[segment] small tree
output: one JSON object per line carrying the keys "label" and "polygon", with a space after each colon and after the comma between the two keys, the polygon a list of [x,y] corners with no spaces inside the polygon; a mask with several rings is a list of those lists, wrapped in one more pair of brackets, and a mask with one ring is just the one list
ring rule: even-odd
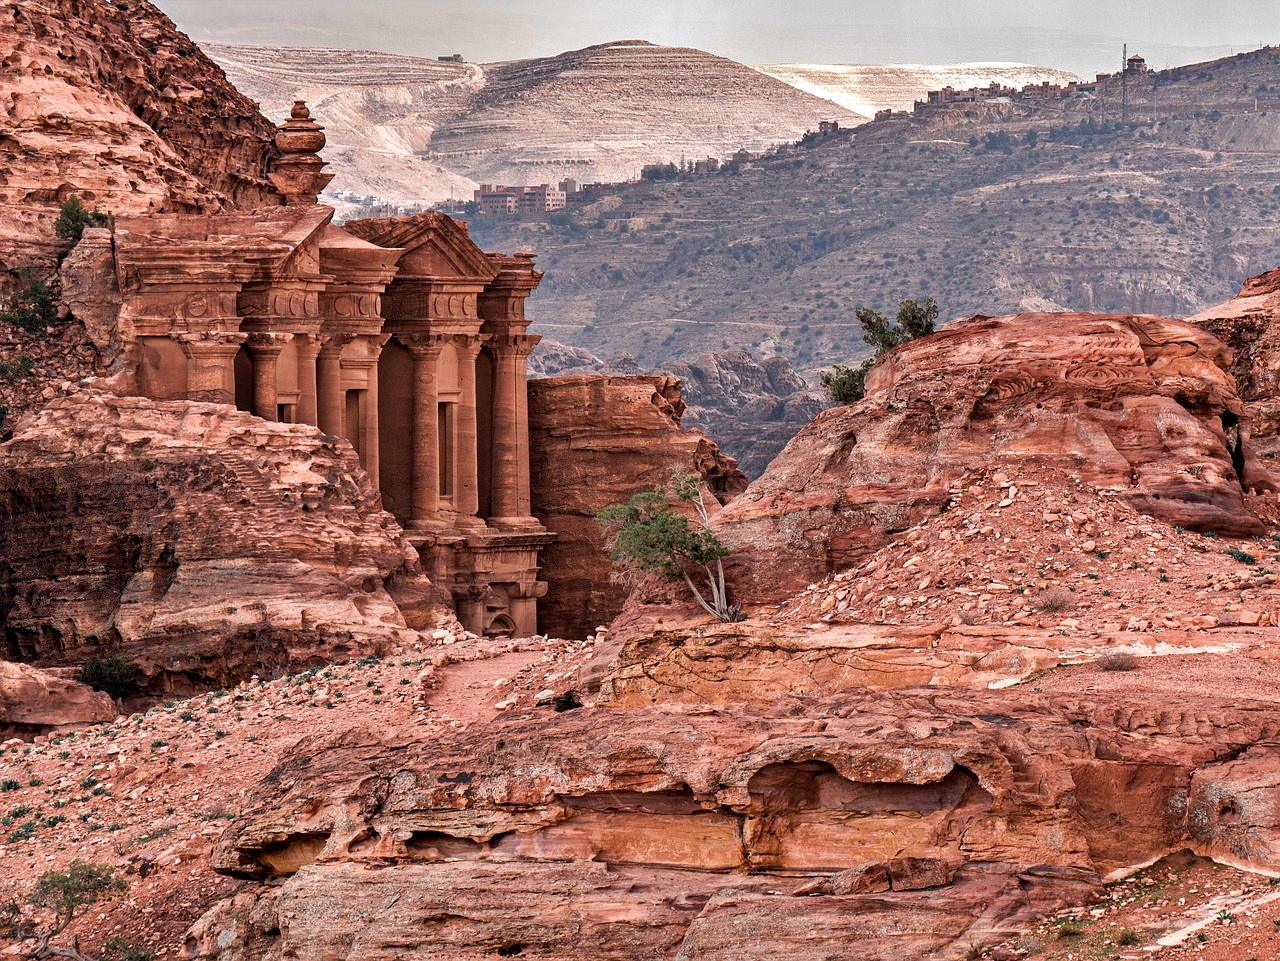
{"label": "small tree", "polygon": [[853,368],[836,364],[831,370],[819,373],[820,382],[836,404],[851,404],[865,397],[865,378],[877,359],[898,346],[933,332],[940,308],[932,297],[921,300],[904,299],[900,302],[895,321],[890,321],[877,311],[860,305],[855,310],[855,315],[862,330],[862,340],[873,349],[872,357]]}
{"label": "small tree", "polygon": [[65,200],[61,206],[59,216],[55,224],[55,232],[59,238],[75,243],[81,239],[84,229],[90,226],[103,226],[109,223],[109,216],[96,210],[91,211],[86,208],[78,196],[72,195]]}
{"label": "small tree", "polygon": [[33,940],[36,944],[26,955],[32,959],[64,958],[73,961],[93,961],[80,951],[77,938],[73,935],[66,946],[50,944],[70,925],[79,909],[110,898],[126,889],[127,885],[110,867],[77,859],[73,861],[65,872],[49,871],[42,875],[26,902],[37,914],[52,915],[52,921],[41,924],[38,916],[33,918],[16,902],[10,901],[0,905],[0,932],[15,940]]}
{"label": "small tree", "polygon": [[[627,504],[609,507],[597,514],[596,521],[607,529],[612,558],[617,564],[671,581],[683,581],[701,608],[722,621],[735,622],[743,619],[741,605],[729,601],[722,562],[728,551],[711,530],[710,519],[699,478],[677,471],[666,488],[634,494]],[[694,521],[676,509],[681,504],[692,506]]]}

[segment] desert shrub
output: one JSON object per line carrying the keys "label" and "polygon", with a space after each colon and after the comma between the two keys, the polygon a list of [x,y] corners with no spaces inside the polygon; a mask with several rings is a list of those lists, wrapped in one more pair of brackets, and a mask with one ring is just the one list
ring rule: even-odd
{"label": "desert shrub", "polygon": [[139,672],[133,661],[125,655],[117,652],[97,656],[87,661],[82,667],[76,678],[96,690],[104,692],[115,698],[123,698],[135,692],[137,688]]}
{"label": "desert shrub", "polygon": [[6,360],[0,361],[0,380],[9,383],[15,383],[23,377],[31,373],[34,369],[34,360],[30,355],[22,354],[12,360]]}
{"label": "desert shrub", "polygon": [[1235,548],[1229,548],[1224,552],[1235,560],[1243,564],[1250,565],[1254,565],[1258,562],[1255,556],[1245,551]]}
{"label": "desert shrub", "polygon": [[1067,918],[1059,922],[1057,926],[1057,934],[1059,938],[1079,937],[1085,933],[1086,927],[1082,921],[1072,918]]}
{"label": "desert shrub", "polygon": [[1076,606],[1076,599],[1070,591],[1062,588],[1049,588],[1038,593],[1033,599],[1033,606],[1039,611],[1048,613],[1069,611]]}
{"label": "desert shrub", "polygon": [[21,273],[22,286],[8,301],[0,313],[0,322],[6,323],[31,333],[41,332],[57,322],[57,308],[53,291],[33,270],[25,269]]}
{"label": "desert shrub", "polygon": [[55,232],[59,238],[77,243],[81,239],[84,229],[90,226],[103,226],[109,223],[109,216],[96,210],[90,211],[75,194],[66,199],[61,206],[59,216],[55,224]]}
{"label": "desert shrub", "polygon": [[1098,662],[1099,670],[1113,672],[1122,672],[1136,670],[1138,666],[1137,658],[1131,654],[1121,653],[1113,653],[1102,656]]}
{"label": "desert shrub", "polygon": [[873,360],[867,360],[855,367],[837,364],[828,371],[822,371],[819,375],[821,384],[833,402],[842,405],[848,405],[856,402],[865,396],[865,378],[873,363]]}
{"label": "desert shrub", "polygon": [[1120,946],[1135,946],[1141,943],[1143,939],[1142,934],[1134,928],[1123,928],[1116,936],[1115,943]]}

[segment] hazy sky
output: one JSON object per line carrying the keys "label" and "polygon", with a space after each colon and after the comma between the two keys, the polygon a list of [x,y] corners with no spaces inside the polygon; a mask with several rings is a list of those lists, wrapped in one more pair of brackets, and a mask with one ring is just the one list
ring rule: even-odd
{"label": "hazy sky", "polygon": [[457,51],[476,62],[543,56],[610,40],[633,39],[696,47],[746,62],[888,63],[992,60],[1029,62],[1068,69],[1084,75],[1117,67],[1124,41],[1158,67],[1210,58],[1280,40],[1280,0],[723,0],[155,0],[182,28],[198,40],[365,48],[429,56]]}

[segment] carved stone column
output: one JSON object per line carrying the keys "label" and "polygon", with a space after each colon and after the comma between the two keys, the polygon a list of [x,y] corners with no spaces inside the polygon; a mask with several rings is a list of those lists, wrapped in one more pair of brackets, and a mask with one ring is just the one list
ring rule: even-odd
{"label": "carved stone column", "polygon": [[[528,446],[526,360],[540,338],[520,335],[501,335],[492,338],[488,346],[495,358],[492,418],[492,460],[491,517],[500,526],[516,524],[528,518],[530,507],[527,494],[529,486],[529,453]],[[522,505],[521,490],[526,493]]]}
{"label": "carved stone column", "polygon": [[344,399],[342,387],[342,353],[345,347],[354,338],[348,334],[336,334],[324,338],[319,348],[317,368],[318,427],[328,435],[344,436]]}
{"label": "carved stone column", "polygon": [[243,333],[211,332],[177,334],[176,338],[187,359],[187,396],[189,400],[223,404],[234,404],[234,358],[245,338]]}
{"label": "carved stone column", "polygon": [[457,335],[454,340],[458,356],[460,398],[458,406],[456,431],[457,489],[454,500],[457,513],[464,517],[475,517],[479,512],[477,422],[476,359],[488,335]]}
{"label": "carved stone column", "polygon": [[486,587],[473,586],[460,591],[455,591],[454,597],[459,621],[466,630],[474,634],[483,635],[485,630],[486,600],[490,590]]}
{"label": "carved stone column", "polygon": [[437,363],[447,338],[441,335],[425,334],[403,334],[396,337],[409,353],[413,362],[411,394],[412,399],[410,527],[419,528],[429,527],[438,522],[439,502],[439,460]]}
{"label": "carved stone column", "polygon": [[295,350],[297,358],[299,395],[298,408],[298,422],[318,427],[317,384],[317,357],[320,349],[319,336],[313,333],[300,333],[295,336]]}
{"label": "carved stone column", "polygon": [[247,335],[246,346],[253,363],[253,410],[257,416],[274,422],[278,419],[277,402],[277,361],[286,343],[291,339],[292,335],[285,333],[254,333]]}
{"label": "carved stone column", "polygon": [[380,461],[378,371],[378,362],[382,348],[390,338],[387,334],[371,336],[365,361],[369,367],[364,403],[361,413],[362,460],[375,488],[380,488]]}

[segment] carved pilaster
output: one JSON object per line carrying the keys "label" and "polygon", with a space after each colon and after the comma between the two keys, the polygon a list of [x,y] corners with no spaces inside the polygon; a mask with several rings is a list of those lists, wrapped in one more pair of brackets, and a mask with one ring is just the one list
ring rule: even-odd
{"label": "carved pilaster", "polygon": [[295,335],[295,353],[297,358],[299,395],[298,408],[298,422],[318,427],[317,357],[320,349],[320,337],[314,333],[300,333]]}
{"label": "carved pilaster", "polygon": [[327,434],[344,437],[344,403],[342,391],[342,352],[356,338],[351,334],[339,333],[323,336],[320,342],[317,363],[318,427]]}
{"label": "carved pilaster", "polygon": [[254,413],[261,418],[273,421],[277,420],[277,363],[286,343],[292,339],[292,335],[285,333],[250,333],[244,343],[253,363],[253,401]]}
{"label": "carved pilaster", "polygon": [[454,335],[453,341],[458,357],[460,399],[458,405],[456,430],[457,464],[457,491],[455,505],[457,512],[462,518],[475,517],[479,512],[477,424],[476,359],[488,335],[460,335]]}
{"label": "carved pilaster", "polygon": [[438,396],[437,363],[448,337],[436,334],[398,334],[395,339],[409,352],[413,362],[412,409],[410,526],[420,529],[439,525],[439,453],[441,441],[438,430]]}
{"label": "carved pilaster", "polygon": [[492,424],[492,521],[499,527],[531,527],[540,525],[530,516],[528,431],[527,422],[527,359],[541,337],[503,334],[492,337],[486,347],[494,355],[494,374]]}

